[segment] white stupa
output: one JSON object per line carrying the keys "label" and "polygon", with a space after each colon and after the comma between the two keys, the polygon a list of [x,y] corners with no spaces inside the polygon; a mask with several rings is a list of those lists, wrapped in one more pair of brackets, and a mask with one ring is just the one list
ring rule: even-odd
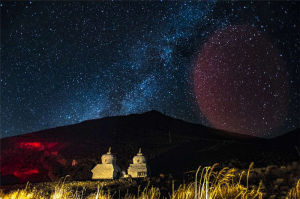
{"label": "white stupa", "polygon": [[119,166],[116,165],[116,157],[112,154],[111,153],[111,147],[109,147],[109,151],[101,157],[102,164],[98,164],[91,170],[92,174],[93,172],[92,179],[112,179],[116,178],[120,175],[121,171],[119,167]]}
{"label": "white stupa", "polygon": [[133,164],[130,164],[129,168],[128,169],[128,175],[132,177],[132,178],[136,178],[147,177],[148,175],[148,170],[146,162],[146,158],[143,155],[140,148],[138,153],[137,155],[133,157]]}

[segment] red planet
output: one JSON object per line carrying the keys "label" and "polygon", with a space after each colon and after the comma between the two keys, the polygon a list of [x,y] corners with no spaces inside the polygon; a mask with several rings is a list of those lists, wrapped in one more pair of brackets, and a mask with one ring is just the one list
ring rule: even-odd
{"label": "red planet", "polygon": [[262,137],[272,137],[276,136],[274,132],[283,124],[287,113],[289,97],[289,86],[287,73],[285,69],[285,64],[279,51],[272,43],[265,34],[254,27],[245,25],[236,25],[224,28],[213,33],[204,44],[196,56],[193,73],[194,93],[201,111],[209,121],[213,127],[227,131],[232,132]]}

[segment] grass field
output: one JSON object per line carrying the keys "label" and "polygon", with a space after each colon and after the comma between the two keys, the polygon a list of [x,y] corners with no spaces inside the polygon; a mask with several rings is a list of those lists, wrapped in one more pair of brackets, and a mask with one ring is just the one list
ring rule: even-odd
{"label": "grass field", "polygon": [[[2,191],[0,193],[0,198],[4,199],[80,199],[84,198],[91,199],[111,199],[115,198],[138,199],[154,199],[159,198],[182,199],[192,199],[196,198],[201,199],[231,199],[235,198],[244,199],[260,199],[264,198],[264,193],[261,187],[261,183],[254,185],[250,185],[248,181],[253,166],[252,163],[247,171],[238,172],[236,169],[226,167],[216,171],[216,165],[209,167],[199,168],[196,173],[194,181],[186,184],[182,184],[176,187],[172,183],[172,188],[167,195],[162,193],[162,191],[152,183],[148,182],[145,186],[141,185],[136,181],[131,179],[122,179],[110,181],[67,181],[68,177],[66,177],[57,182],[40,183],[32,185],[28,183],[25,188],[16,190],[6,193]],[[286,199],[295,199],[300,198],[300,178],[297,183],[287,194]]]}

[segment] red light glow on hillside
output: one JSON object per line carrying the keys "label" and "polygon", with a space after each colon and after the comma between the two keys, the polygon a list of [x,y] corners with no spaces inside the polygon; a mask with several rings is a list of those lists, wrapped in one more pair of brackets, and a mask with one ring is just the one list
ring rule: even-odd
{"label": "red light glow on hillside", "polygon": [[41,177],[45,178],[45,173],[47,178],[51,174],[53,169],[56,169],[51,165],[65,165],[66,161],[60,153],[60,151],[67,145],[64,143],[43,141],[39,141],[15,140],[14,143],[10,149],[4,150],[1,153],[1,168],[0,166],[1,175],[12,175],[18,178],[21,183],[28,181],[34,176],[41,175]]}
{"label": "red light glow on hillside", "polygon": [[35,149],[39,150],[43,150],[44,148],[44,146],[39,142],[22,142],[20,143],[19,144],[20,148]]}
{"label": "red light glow on hillside", "polygon": [[58,142],[21,142],[16,144],[21,148],[26,149],[37,150],[41,151],[45,149],[54,149],[52,148],[58,145]]}
{"label": "red light glow on hillside", "polygon": [[26,177],[34,174],[38,174],[39,172],[39,170],[37,169],[28,169],[30,170],[17,171],[13,172],[13,175],[21,179],[25,179]]}

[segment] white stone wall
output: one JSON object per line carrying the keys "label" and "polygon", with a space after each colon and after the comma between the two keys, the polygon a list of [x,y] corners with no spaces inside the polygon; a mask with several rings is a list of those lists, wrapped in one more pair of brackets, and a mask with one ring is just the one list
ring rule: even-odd
{"label": "white stone wall", "polygon": [[93,175],[92,178],[93,179],[113,179],[117,177],[120,173],[121,172],[119,167],[117,165],[113,164],[97,164],[92,170]]}
{"label": "white stone wall", "polygon": [[147,165],[144,163],[140,164],[130,164],[130,165],[128,169],[128,175],[134,178],[146,177],[148,176],[148,172]]}

